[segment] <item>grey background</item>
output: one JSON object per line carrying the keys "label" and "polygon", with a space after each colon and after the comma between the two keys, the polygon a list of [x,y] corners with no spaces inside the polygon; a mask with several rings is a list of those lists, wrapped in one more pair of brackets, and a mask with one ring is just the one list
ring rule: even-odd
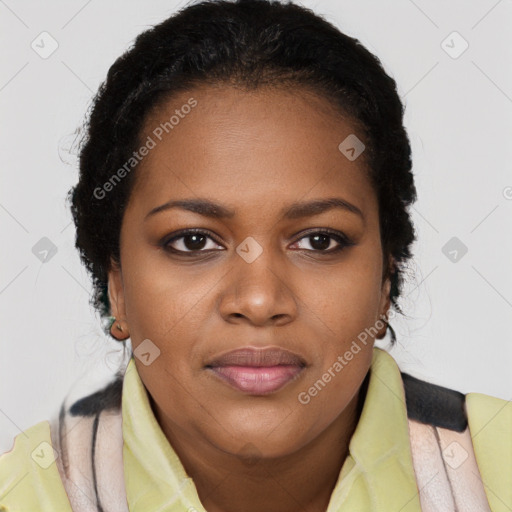
{"label": "grey background", "polygon": [[[397,83],[406,108],[405,122],[411,141],[419,199],[411,211],[419,237],[402,306],[410,318],[392,321],[400,343],[390,351],[403,370],[424,379],[465,392],[475,391],[510,400],[512,396],[512,239],[512,145],[510,141],[512,122],[512,1],[461,1],[317,1],[303,2],[374,52]],[[54,414],[69,389],[93,389],[106,380],[122,361],[119,347],[101,333],[99,318],[89,306],[90,282],[74,248],[74,227],[64,197],[77,178],[76,158],[70,151],[93,95],[111,65],[140,32],[161,21],[187,2],[165,1],[50,1],[44,2],[0,1],[0,30],[3,52],[0,82],[1,146],[0,228],[2,243],[0,274],[0,453],[11,448],[14,435]],[[57,50],[45,60],[31,47],[32,42],[49,50],[51,39],[41,40],[43,30],[59,43]],[[461,40],[449,35],[456,31],[469,43],[467,50],[455,59],[444,50],[448,44],[452,53],[461,50]],[[48,246],[45,236],[55,247],[44,264],[34,253]],[[469,251],[455,263],[444,254],[465,245]],[[378,344],[389,349],[388,338]]]}

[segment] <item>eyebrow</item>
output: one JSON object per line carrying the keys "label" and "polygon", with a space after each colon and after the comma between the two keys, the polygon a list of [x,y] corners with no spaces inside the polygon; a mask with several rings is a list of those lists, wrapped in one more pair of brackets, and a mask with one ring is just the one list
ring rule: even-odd
{"label": "eyebrow", "polygon": [[[283,208],[280,213],[283,218],[288,220],[301,218],[320,214],[334,208],[338,208],[350,212],[359,216],[364,220],[364,215],[358,207],[347,201],[341,198],[335,197],[323,199],[314,200],[307,202],[296,202],[287,207]],[[208,217],[217,219],[230,218],[234,217],[235,211],[229,209],[222,205],[206,199],[182,199],[180,200],[172,200],[154,208],[146,215],[145,220],[154,215],[160,212],[175,208],[180,208]]]}

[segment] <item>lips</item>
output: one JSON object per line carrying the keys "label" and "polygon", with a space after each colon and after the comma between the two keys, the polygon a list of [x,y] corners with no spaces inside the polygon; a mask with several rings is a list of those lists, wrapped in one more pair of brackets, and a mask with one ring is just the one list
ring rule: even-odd
{"label": "lips", "polygon": [[275,348],[258,349],[247,347],[222,354],[208,362],[206,368],[228,385],[240,391],[251,394],[262,395],[268,394],[279,390],[289,382],[296,379],[306,366],[304,359],[295,353],[283,349]]}
{"label": "lips", "polygon": [[240,366],[263,367],[282,365],[290,365],[305,366],[305,362],[301,357],[294,353],[283,349],[275,348],[256,349],[248,347],[231,351],[217,357],[210,361],[206,366]]}

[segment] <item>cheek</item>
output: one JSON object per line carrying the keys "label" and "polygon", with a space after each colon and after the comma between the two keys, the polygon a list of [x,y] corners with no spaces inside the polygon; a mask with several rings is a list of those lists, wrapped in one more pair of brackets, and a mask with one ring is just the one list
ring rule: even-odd
{"label": "cheek", "polygon": [[328,408],[334,407],[349,400],[361,382],[371,362],[376,322],[378,318],[380,298],[380,268],[373,259],[355,258],[351,264],[343,268],[343,272],[333,272],[329,277],[315,283],[315,293],[308,296],[306,311],[316,329],[318,348],[313,356],[317,365],[302,389],[309,394],[308,389],[313,386],[310,397]]}
{"label": "cheek", "polygon": [[[323,323],[323,329],[327,335],[346,342],[376,321],[379,310],[380,298],[380,267],[376,265],[374,259],[366,258],[362,253],[359,258],[355,255],[342,266],[313,281],[308,279],[308,290],[304,290],[304,300],[307,305]],[[317,322],[321,328],[322,323]]]}
{"label": "cheek", "polygon": [[298,390],[297,401],[303,409],[302,413],[313,421],[314,428],[320,431],[336,419],[349,403],[359,388],[370,366],[373,352],[373,342],[370,329],[375,320],[368,312],[368,308],[373,307],[374,299],[366,294],[349,294],[347,289],[347,294],[340,294],[339,302],[333,305],[332,301],[319,306],[323,311],[322,322],[315,322],[319,325],[317,342],[319,347],[312,356],[315,364],[310,368],[310,372]]}
{"label": "cheek", "polygon": [[198,281],[190,277],[190,273],[181,271],[176,265],[171,265],[162,251],[154,247],[145,247],[141,244],[127,244],[123,248],[122,266],[123,270],[123,283],[126,313],[131,332],[137,337],[149,337],[150,332],[156,337],[160,337],[177,323],[179,319],[184,318],[187,314],[200,299],[203,286],[198,286]]}

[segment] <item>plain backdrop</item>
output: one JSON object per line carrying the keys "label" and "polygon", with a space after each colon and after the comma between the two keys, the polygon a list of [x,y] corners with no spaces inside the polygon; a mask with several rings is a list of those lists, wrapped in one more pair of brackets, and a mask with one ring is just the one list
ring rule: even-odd
{"label": "plain backdrop", "polygon": [[[378,344],[390,351],[402,370],[423,379],[464,392],[478,392],[512,400],[512,143],[512,1],[373,0],[309,0],[301,3],[322,15],[379,57],[388,73],[396,80],[406,109],[405,122],[412,145],[415,177],[419,198],[411,211],[418,236],[409,278],[401,304],[408,317],[392,320],[400,342],[392,349],[387,338]],[[56,1],[36,2],[7,0],[0,2],[0,31],[2,42],[2,60],[0,84],[1,148],[0,226],[2,242],[0,274],[0,453],[11,448],[15,434],[53,415],[69,390],[86,381],[92,388],[106,381],[123,361],[117,344],[102,334],[98,315],[89,307],[90,281],[74,247],[74,229],[65,197],[78,178],[76,156],[72,152],[76,129],[82,124],[92,97],[114,60],[128,48],[136,35],[169,16],[187,2],[167,1]],[[54,247],[52,256],[44,263],[36,256],[42,247]]]}

